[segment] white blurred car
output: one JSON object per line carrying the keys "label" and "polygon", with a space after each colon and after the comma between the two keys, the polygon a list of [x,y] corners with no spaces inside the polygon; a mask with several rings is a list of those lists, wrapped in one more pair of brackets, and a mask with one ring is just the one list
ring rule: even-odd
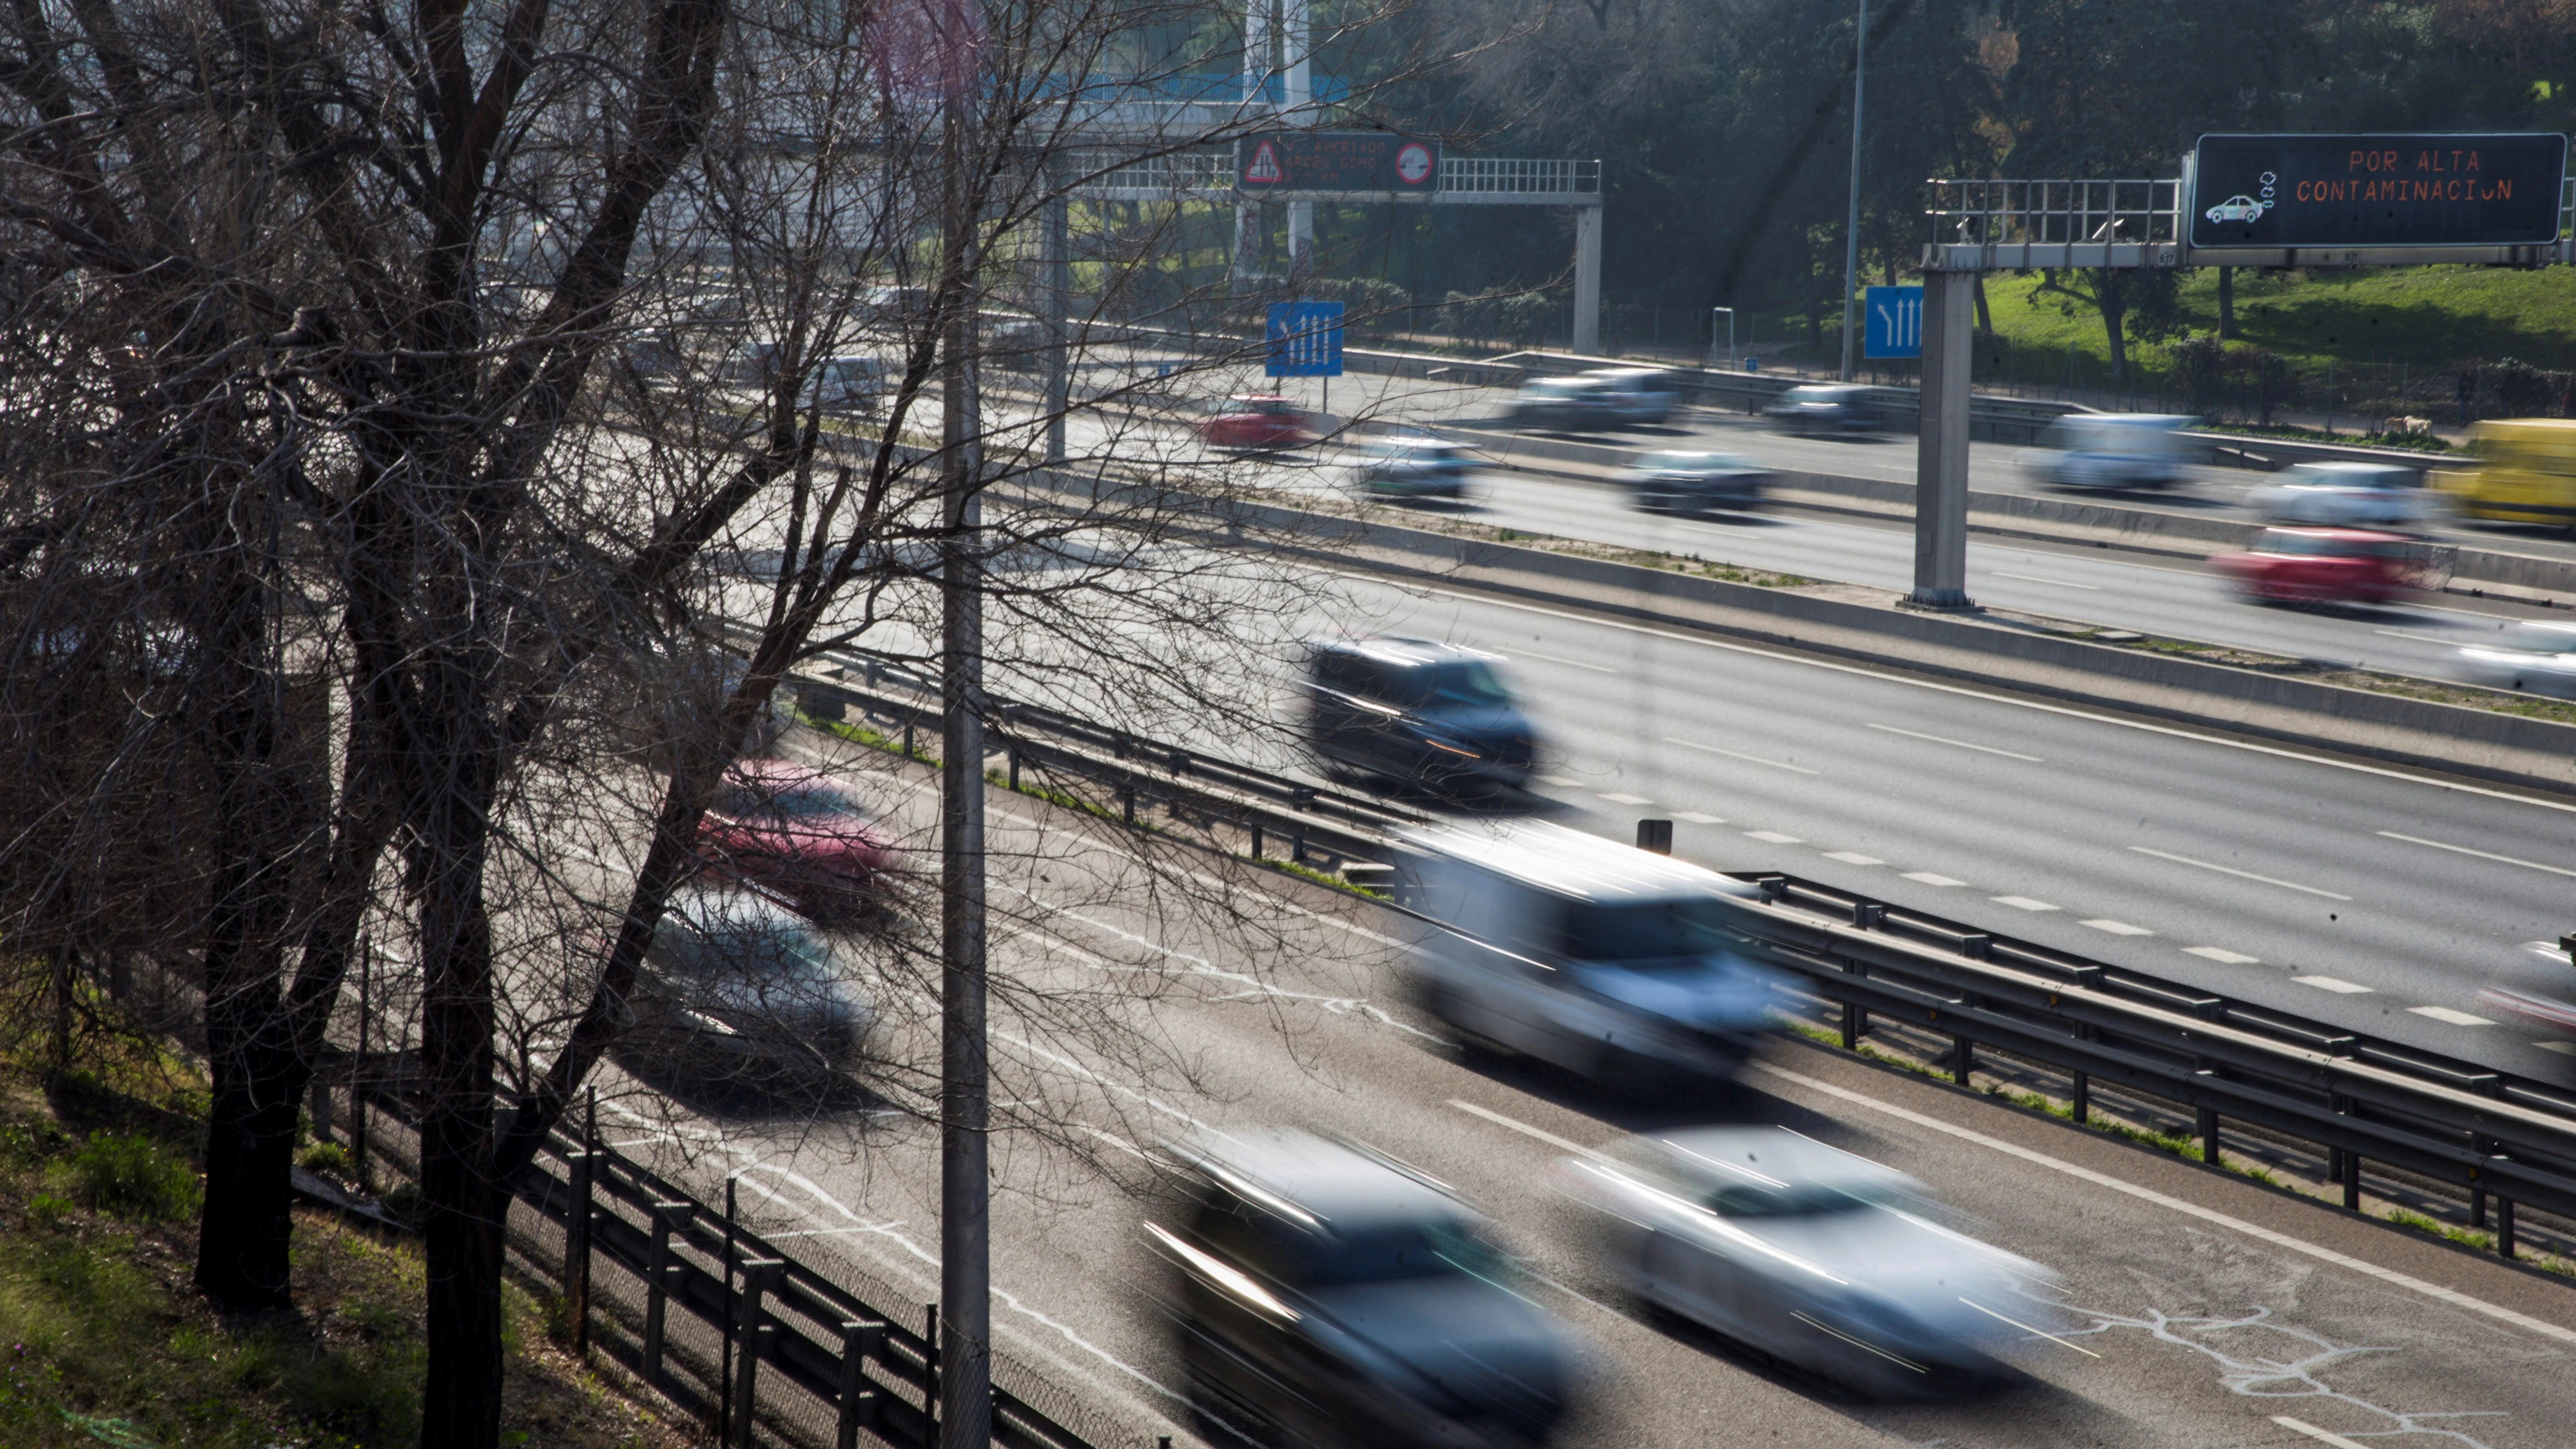
{"label": "white blurred car", "polygon": [[1920,1188],[1899,1172],[1782,1128],[1705,1127],[1632,1138],[1614,1153],[1566,1159],[1558,1167],[1576,1197],[1599,1209],[1608,1243],[1638,1298],[1801,1368],[1871,1392],[1893,1395],[1930,1394],[1997,1376],[1996,1351],[2045,1333],[2049,1306],[2033,1292],[2054,1286],[2054,1274],[2033,1262],[1946,1229],[1916,1211]]}
{"label": "white blurred car", "polygon": [[2421,471],[2399,465],[2367,462],[2321,462],[2296,465],[2249,493],[2249,505],[2266,523],[2375,528],[2403,528],[2435,522],[2444,512],[2445,496],[2423,487]]}
{"label": "white blurred car", "polygon": [[2056,486],[2074,488],[2165,487],[2183,480],[2197,447],[2182,431],[2199,420],[2189,416],[2141,414],[2075,414],[2051,424],[2038,439],[2036,448],[2022,455],[2022,464],[2033,476]]}
{"label": "white blurred car", "polygon": [[2494,640],[2464,647],[2459,654],[2459,669],[2471,681],[2492,687],[2541,694],[2576,697],[2576,623],[2527,622],[2505,628]]}

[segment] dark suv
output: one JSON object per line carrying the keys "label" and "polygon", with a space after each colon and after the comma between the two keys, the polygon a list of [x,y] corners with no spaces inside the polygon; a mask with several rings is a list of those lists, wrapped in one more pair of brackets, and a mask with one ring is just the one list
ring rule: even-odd
{"label": "dark suv", "polygon": [[1477,784],[1524,785],[1534,769],[1535,742],[1528,718],[1494,666],[1495,656],[1457,646],[1408,638],[1326,642],[1314,648],[1307,680],[1309,744],[1326,763],[1411,784],[1449,791]]}
{"label": "dark suv", "polygon": [[1553,1320],[1511,1288],[1510,1260],[1487,1238],[1481,1219],[1439,1183],[1367,1149],[1292,1131],[1229,1133],[1221,1151],[1183,1148],[1184,1219],[1179,1231],[1147,1223],[1147,1237],[1169,1268],[1169,1303],[1192,1403],[1212,1437],[1286,1446],[1357,1445],[1505,1449],[1542,1443],[1563,1411],[1570,1365],[1567,1339]]}

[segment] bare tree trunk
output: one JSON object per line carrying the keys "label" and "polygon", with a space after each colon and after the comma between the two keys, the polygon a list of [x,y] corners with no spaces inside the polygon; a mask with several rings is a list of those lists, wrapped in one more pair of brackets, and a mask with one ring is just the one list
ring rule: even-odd
{"label": "bare tree trunk", "polygon": [[2218,336],[2223,340],[2236,338],[2238,334],[2234,303],[2233,267],[2221,266],[2218,270]]}

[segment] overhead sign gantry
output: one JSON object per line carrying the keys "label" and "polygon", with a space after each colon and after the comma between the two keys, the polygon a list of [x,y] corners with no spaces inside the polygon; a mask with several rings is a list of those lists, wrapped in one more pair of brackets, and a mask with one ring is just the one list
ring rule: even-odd
{"label": "overhead sign gantry", "polygon": [[2203,135],[2177,179],[1934,179],[1936,240],[1925,247],[1914,604],[1936,608],[1972,607],[1964,587],[1974,282],[1982,271],[2037,268],[2344,267],[2465,263],[2529,267],[2576,262],[2576,198],[2569,197],[2564,134],[2441,134]]}

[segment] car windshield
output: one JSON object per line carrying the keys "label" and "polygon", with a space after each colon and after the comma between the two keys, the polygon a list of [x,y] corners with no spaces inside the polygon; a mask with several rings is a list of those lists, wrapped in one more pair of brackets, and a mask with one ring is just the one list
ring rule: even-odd
{"label": "car windshield", "polygon": [[1509,704],[1512,695],[1497,674],[1485,661],[1468,659],[1442,662],[1425,670],[1431,701],[1486,705]]}
{"label": "car windshield", "polygon": [[1573,960],[1627,963],[1692,958],[1727,948],[1733,939],[1718,901],[1707,897],[1684,897],[1656,901],[1612,904],[1588,902],[1569,903],[1562,919],[1556,953]]}
{"label": "car windshield", "polygon": [[666,917],[662,934],[667,946],[666,959],[677,969],[698,977],[729,976],[821,980],[835,976],[830,948],[809,929],[784,919],[736,919],[724,916],[703,927],[684,918]]}
{"label": "car windshield", "polygon": [[1717,1188],[1709,1194],[1705,1205],[1723,1217],[1779,1219],[1834,1216],[1884,1206],[1889,1195],[1885,1189],[1867,1185],[1846,1186],[1815,1183],[1780,1186],[1736,1182]]}
{"label": "car windshield", "polygon": [[1306,1280],[1313,1286],[1355,1285],[1464,1275],[1499,1282],[1508,1267],[1507,1257],[1465,1222],[1452,1217],[1361,1224],[1341,1234],[1334,1246],[1314,1252]]}

